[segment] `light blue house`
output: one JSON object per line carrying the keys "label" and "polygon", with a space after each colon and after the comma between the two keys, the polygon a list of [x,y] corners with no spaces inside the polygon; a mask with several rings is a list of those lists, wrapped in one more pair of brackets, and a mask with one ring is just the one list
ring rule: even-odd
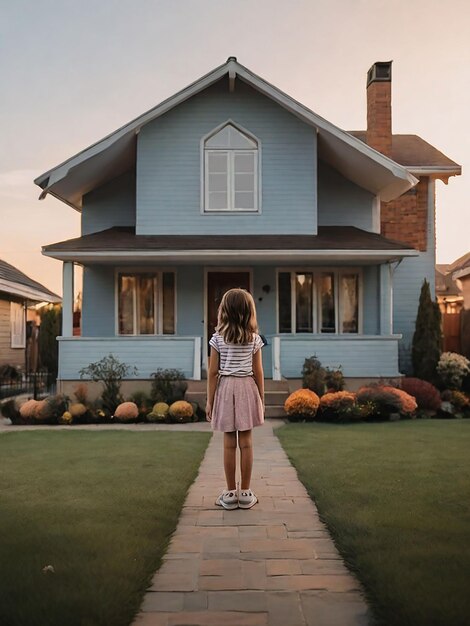
{"label": "light blue house", "polygon": [[[207,345],[215,324],[217,305],[224,290],[233,286],[247,287],[254,294],[261,331],[269,341],[262,354],[267,378],[299,378],[304,358],[315,354],[327,367],[341,366],[347,378],[396,377],[409,368],[409,352],[421,282],[434,276],[434,180],[460,173],[460,167],[418,137],[407,142],[395,134],[389,157],[376,150],[384,133],[380,115],[373,119],[373,105],[381,102],[374,89],[390,88],[390,64],[374,64],[369,75],[371,113],[366,136],[341,130],[251,72],[231,57],[227,62],[151,110],[39,177],[35,182],[42,188],[41,198],[50,193],[81,213],[81,237],[44,246],[42,253],[63,262],[63,329],[59,341],[59,381],[77,381],[80,368],[110,353],[138,368],[137,378],[146,379],[159,367],[181,368],[189,379],[202,379],[207,366]],[[73,264],[83,265],[82,337],[72,336]],[[410,209],[414,201],[425,222],[425,246],[413,245]],[[383,236],[397,220],[405,238]],[[425,194],[415,191],[425,182]],[[400,163],[392,156],[401,150]],[[384,209],[391,218],[383,219]]]}

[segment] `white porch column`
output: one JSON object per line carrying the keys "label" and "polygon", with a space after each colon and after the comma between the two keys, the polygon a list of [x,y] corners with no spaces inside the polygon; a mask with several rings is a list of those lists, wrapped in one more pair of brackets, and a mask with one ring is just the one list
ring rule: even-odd
{"label": "white porch column", "polygon": [[392,267],[390,263],[386,263],[379,266],[379,281],[380,307],[379,311],[380,323],[380,335],[393,335],[392,292],[393,288],[392,277]]}
{"label": "white porch column", "polygon": [[277,336],[272,338],[272,379],[278,381],[282,379],[281,366],[280,358],[281,354],[281,338]]}
{"label": "white porch column", "polygon": [[193,380],[201,380],[201,349],[202,341],[201,337],[194,337],[194,347],[193,376]]}
{"label": "white porch column", "polygon": [[73,337],[73,316],[74,294],[74,263],[71,261],[63,261],[63,286],[62,309],[62,336],[67,337]]}

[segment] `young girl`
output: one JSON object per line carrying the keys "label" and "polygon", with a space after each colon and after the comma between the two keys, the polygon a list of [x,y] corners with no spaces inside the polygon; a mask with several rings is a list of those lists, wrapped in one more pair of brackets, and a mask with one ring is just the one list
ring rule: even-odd
{"label": "young girl", "polygon": [[[217,499],[216,504],[227,509],[243,508],[248,509],[255,505],[258,499],[250,488],[253,461],[252,428],[264,424],[264,379],[261,355],[261,349],[264,344],[258,333],[255,305],[251,294],[243,289],[231,289],[225,293],[219,306],[217,328],[209,343],[211,347],[206,412],[208,421],[211,421],[212,429],[224,432],[224,467],[227,487]],[[239,493],[236,487],[236,461],[237,433],[240,452],[241,488]]]}

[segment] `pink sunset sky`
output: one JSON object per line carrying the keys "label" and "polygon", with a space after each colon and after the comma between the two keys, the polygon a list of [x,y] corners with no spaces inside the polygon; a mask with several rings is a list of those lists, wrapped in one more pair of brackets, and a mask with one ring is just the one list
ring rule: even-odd
{"label": "pink sunset sky", "polygon": [[[21,0],[3,4],[0,19],[2,94],[0,101],[2,148],[0,155],[0,195],[1,225],[0,256],[55,292],[62,295],[62,263],[42,256],[40,246],[80,235],[79,213],[50,196],[39,202],[39,188],[32,183],[34,178],[160,102],[234,55],[244,65],[336,125],[349,131],[366,128],[366,72],[375,61],[392,61],[392,132],[417,134],[463,166],[463,176],[450,178],[448,185],[437,182],[437,262],[449,263],[470,250],[470,143],[469,134],[470,90],[470,4],[465,0],[335,0],[154,0],[46,1]],[[79,271],[76,290],[80,288]]]}

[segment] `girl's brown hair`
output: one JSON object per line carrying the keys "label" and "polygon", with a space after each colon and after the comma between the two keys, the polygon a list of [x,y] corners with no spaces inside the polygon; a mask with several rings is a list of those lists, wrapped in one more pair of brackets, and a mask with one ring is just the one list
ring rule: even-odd
{"label": "girl's brown hair", "polygon": [[253,334],[257,332],[258,328],[255,304],[252,296],[248,291],[238,288],[228,290],[223,296],[218,311],[218,320],[216,330],[223,338],[226,343],[241,344],[245,344],[250,343],[253,339]]}

